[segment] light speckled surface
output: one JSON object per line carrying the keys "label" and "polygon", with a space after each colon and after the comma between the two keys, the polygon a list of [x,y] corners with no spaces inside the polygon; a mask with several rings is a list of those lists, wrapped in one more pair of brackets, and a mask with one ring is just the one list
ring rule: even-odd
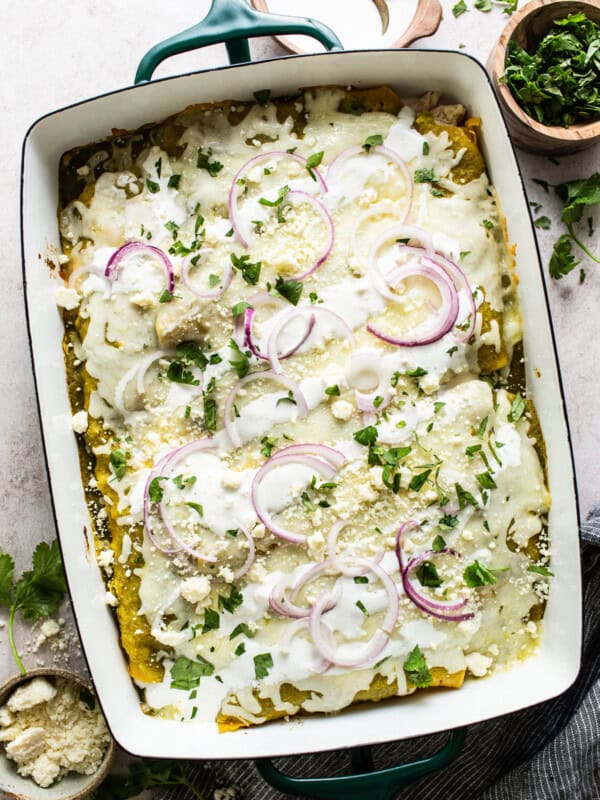
{"label": "light speckled surface", "polygon": [[[42,454],[31,375],[22,296],[18,198],[21,142],[30,123],[49,110],[132,83],[138,60],[152,44],[196,22],[209,6],[208,0],[179,0],[178,4],[132,0],[120,4],[116,0],[43,3],[33,0],[1,4],[0,23],[6,42],[1,51],[0,120],[4,149],[0,164],[1,209],[0,228],[3,310],[0,316],[0,339],[4,342],[0,386],[0,546],[14,554],[19,571],[28,567],[31,550],[40,539],[53,539],[54,531]],[[588,278],[581,287],[576,273],[559,283],[547,280],[574,445],[582,515],[596,502],[599,469],[595,457],[600,447],[600,422],[595,407],[598,394],[594,379],[600,354],[600,314],[594,312],[600,302],[600,268],[584,260]],[[531,199],[544,205],[540,213],[553,218],[550,231],[538,231],[544,266],[548,261],[553,241],[563,229],[556,220],[560,209],[558,199],[531,181],[536,177],[554,183],[585,176],[600,168],[600,145],[583,153],[561,159],[559,164],[529,154],[518,154]],[[488,14],[472,11],[455,20],[451,13],[452,2],[445,1],[445,16],[437,35],[414,46],[456,49],[463,43],[466,51],[484,61],[507,18],[498,7]],[[179,56],[160,66],[158,77],[223,64],[226,58],[224,46],[215,46],[198,53]],[[63,652],[28,652],[28,643],[37,637],[20,627],[17,631],[27,665],[34,666],[41,659],[79,666],[83,665],[73,638],[67,640]],[[0,683],[14,673],[5,629],[0,628]],[[256,40],[252,47],[254,59],[280,55],[284,51],[272,40]],[[67,604],[62,612],[69,629],[71,620]],[[596,228],[600,231],[600,213],[595,214]]]}

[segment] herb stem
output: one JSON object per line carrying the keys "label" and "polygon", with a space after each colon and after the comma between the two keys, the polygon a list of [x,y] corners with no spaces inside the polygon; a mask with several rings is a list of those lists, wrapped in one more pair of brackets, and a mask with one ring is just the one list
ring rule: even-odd
{"label": "herb stem", "polygon": [[8,622],[8,634],[10,647],[13,657],[21,675],[25,677],[26,673],[25,668],[20,658],[15,644],[13,627],[15,615],[17,609],[15,605],[12,605]]}
{"label": "herb stem", "polygon": [[199,800],[205,800],[205,798],[188,779],[183,773],[180,780],[180,783],[188,788],[191,793]]}
{"label": "herb stem", "polygon": [[576,244],[596,263],[600,264],[600,258],[596,257],[584,244],[576,235],[573,228],[572,224],[568,224],[567,228],[571,237]]}

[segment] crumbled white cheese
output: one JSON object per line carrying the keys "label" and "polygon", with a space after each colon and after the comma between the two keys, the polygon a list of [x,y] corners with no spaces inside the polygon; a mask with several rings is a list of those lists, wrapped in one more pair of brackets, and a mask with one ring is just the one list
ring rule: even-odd
{"label": "crumbled white cheese", "polygon": [[333,415],[337,420],[346,421],[350,419],[354,412],[354,407],[348,402],[343,400],[339,400],[332,403],[331,410]]}
{"label": "crumbled white cheese", "polygon": [[467,667],[472,674],[477,677],[482,677],[486,675],[488,670],[492,663],[493,659],[477,652],[466,655],[465,660]]}
{"label": "crumbled white cheese", "polygon": [[183,582],[181,590],[181,596],[188,602],[193,604],[201,602],[209,595],[211,586],[209,577],[205,575],[200,576],[195,576],[187,579]]}
{"label": "crumbled white cheese", "polygon": [[81,410],[74,414],[72,418],[72,428],[75,433],[83,434],[87,430],[88,426],[88,414],[86,410]]}
{"label": "crumbled white cheese", "polygon": [[54,289],[55,301],[58,306],[67,310],[72,310],[78,307],[80,303],[80,296],[76,290],[65,286],[61,286]]}
{"label": "crumbled white cheese", "polygon": [[99,767],[109,742],[109,735],[103,718],[97,706],[90,709],[87,703],[81,697],[81,687],[63,679],[56,679],[54,686],[44,678],[35,678],[26,684],[20,687],[9,697],[6,708],[0,710],[0,741],[5,743],[6,756],[14,761],[21,776],[30,777],[40,786],[46,788],[71,771],[88,775],[93,774]]}
{"label": "crumbled white cheese", "polygon": [[121,551],[118,560],[120,564],[126,564],[131,554],[132,546],[132,542],[131,538],[128,533],[124,533],[122,540]]}
{"label": "crumbled white cheese", "polygon": [[114,552],[111,548],[107,548],[99,552],[97,557],[97,561],[98,565],[105,569],[109,568],[113,564],[114,558]]}
{"label": "crumbled white cheese", "polygon": [[219,568],[217,575],[227,583],[232,583],[234,579],[234,572],[229,566],[223,566]]}
{"label": "crumbled white cheese", "polygon": [[106,605],[113,607],[116,607],[118,604],[118,600],[112,592],[108,591],[105,594],[105,601]]}
{"label": "crumbled white cheese", "polygon": [[56,690],[53,685],[43,678],[35,678],[28,683],[22,686],[18,687],[8,700],[7,705],[9,710],[15,713],[31,708],[37,705],[51,700],[56,694]]}

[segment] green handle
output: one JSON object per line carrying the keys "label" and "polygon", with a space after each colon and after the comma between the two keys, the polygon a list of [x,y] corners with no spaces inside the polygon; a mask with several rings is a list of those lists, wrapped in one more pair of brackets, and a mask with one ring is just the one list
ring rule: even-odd
{"label": "green handle", "polygon": [[341,42],[333,31],[321,22],[309,18],[275,15],[257,11],[244,0],[212,0],[211,8],[205,18],[199,23],[176,35],[155,45],[143,57],[138,67],[135,78],[136,84],[150,80],[155,69],[163,60],[170,56],[216,43],[225,42],[231,64],[250,62],[250,55],[247,37],[293,34],[304,34],[317,39],[329,50],[343,50]]}
{"label": "green handle", "polygon": [[361,770],[356,774],[337,777],[313,778],[295,778],[284,774],[275,767],[270,759],[262,759],[255,762],[257,768],[261,775],[271,786],[284,793],[328,800],[341,796],[346,800],[391,800],[399,790],[413,783],[431,772],[444,768],[457,757],[464,743],[467,729],[458,729],[451,732],[445,746],[436,754],[418,761],[374,772],[369,748],[358,748],[350,751],[350,757],[353,770]]}

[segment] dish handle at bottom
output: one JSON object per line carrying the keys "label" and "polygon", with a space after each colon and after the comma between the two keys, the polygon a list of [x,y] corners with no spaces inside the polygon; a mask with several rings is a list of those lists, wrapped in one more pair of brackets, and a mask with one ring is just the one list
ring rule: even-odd
{"label": "dish handle at bottom", "polygon": [[289,794],[329,800],[336,797],[342,797],[346,800],[391,800],[398,791],[430,773],[446,767],[459,755],[466,737],[466,728],[460,728],[450,732],[447,742],[437,753],[420,760],[380,770],[374,768],[370,747],[353,748],[349,751],[351,766],[353,774],[333,777],[292,777],[278,770],[271,759],[265,758],[254,762],[263,779],[276,789]]}

